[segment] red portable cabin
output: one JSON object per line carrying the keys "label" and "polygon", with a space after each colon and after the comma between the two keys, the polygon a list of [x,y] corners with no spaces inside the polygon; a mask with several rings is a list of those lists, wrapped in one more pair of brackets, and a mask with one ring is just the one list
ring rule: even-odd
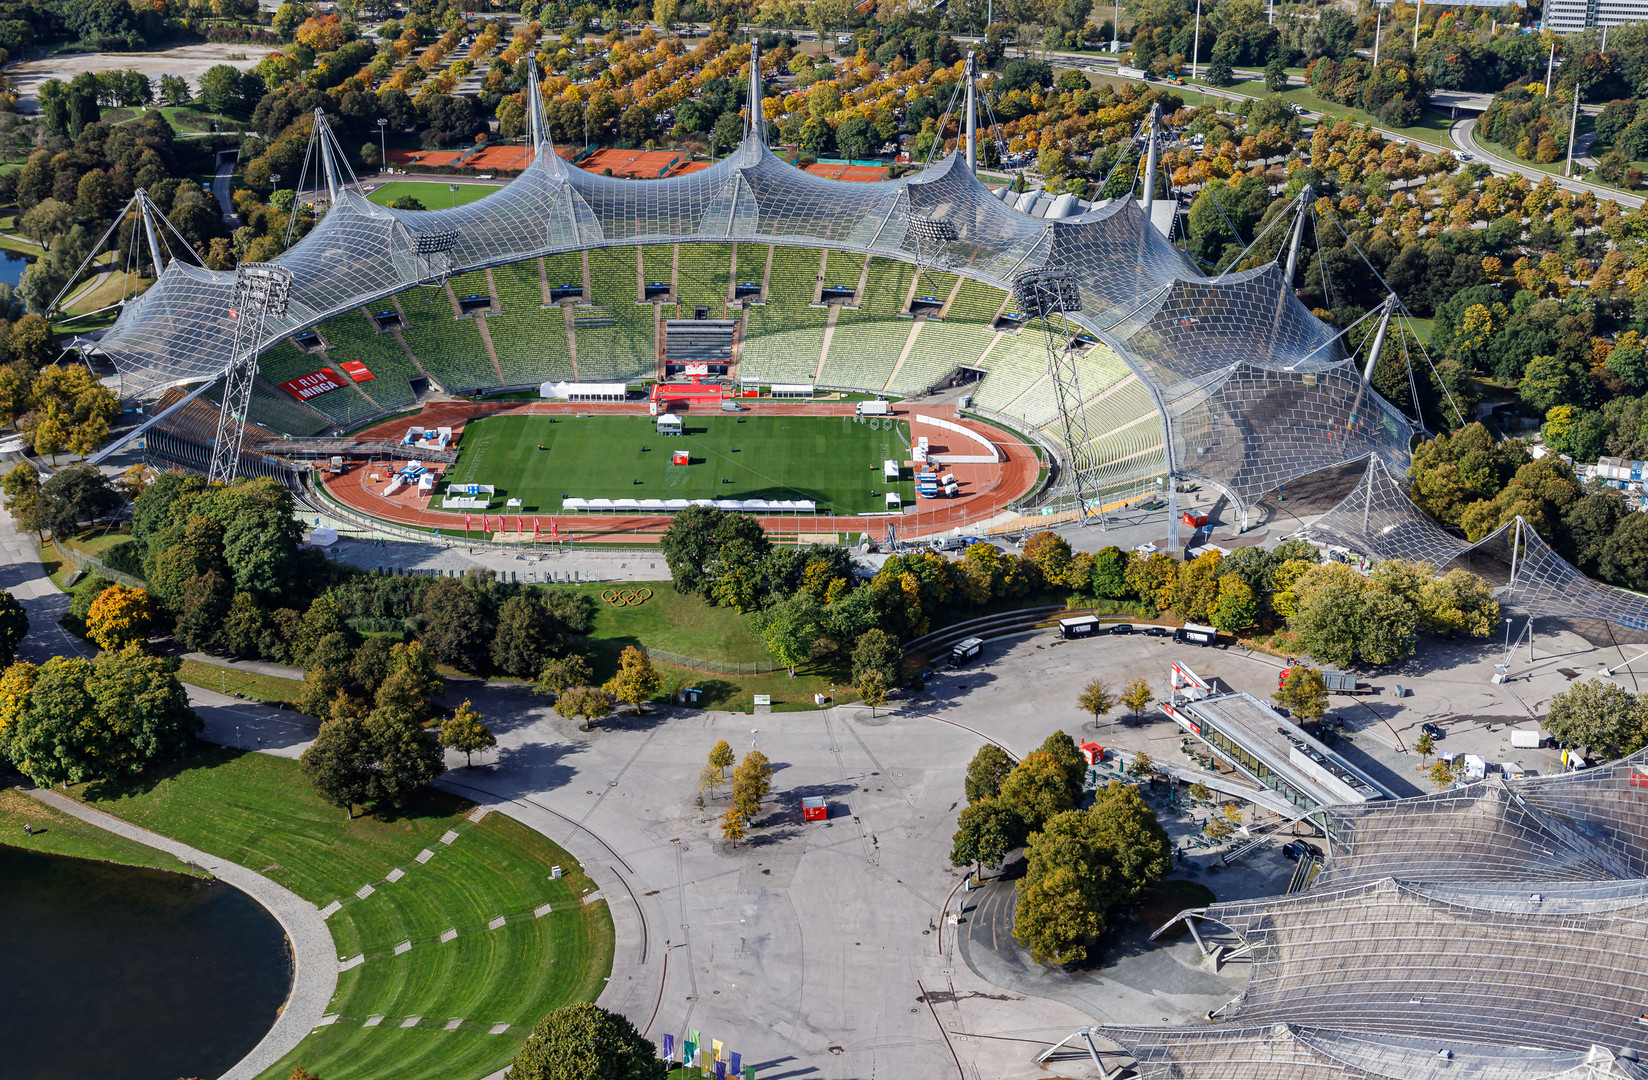
{"label": "red portable cabin", "polygon": [[1083,739],[1080,745],[1080,750],[1084,758],[1089,765],[1094,765],[1104,761],[1104,751],[1101,745]]}
{"label": "red portable cabin", "polygon": [[821,797],[803,797],[803,817],[805,821],[819,821],[826,820],[828,815],[827,805],[825,799]]}
{"label": "red portable cabin", "polygon": [[1198,528],[1205,527],[1209,521],[1208,515],[1200,515],[1189,512],[1185,512],[1182,516],[1182,521],[1186,525]]}
{"label": "red portable cabin", "polygon": [[690,464],[690,457],[688,451],[674,451],[672,457],[672,464],[679,466],[686,466]]}

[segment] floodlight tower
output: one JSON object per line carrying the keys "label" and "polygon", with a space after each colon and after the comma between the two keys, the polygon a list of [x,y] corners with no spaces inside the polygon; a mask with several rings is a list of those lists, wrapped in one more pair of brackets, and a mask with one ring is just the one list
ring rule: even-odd
{"label": "floodlight tower", "polygon": [[1061,317],[1080,311],[1082,303],[1074,275],[1069,269],[1044,268],[1021,273],[1013,282],[1014,296],[1024,317],[1040,320],[1050,376],[1054,386],[1064,439],[1068,450],[1077,505],[1077,523],[1085,526],[1096,519],[1101,529],[1105,528],[1104,516],[1089,502],[1096,493],[1089,490],[1091,474],[1096,467],[1091,450],[1091,441],[1082,409],[1084,400],[1079,383],[1077,355],[1069,346],[1068,330]]}
{"label": "floodlight tower", "polygon": [[208,471],[208,483],[230,483],[236,478],[252,391],[257,372],[257,359],[266,338],[268,319],[285,317],[293,279],[290,271],[277,265],[264,263],[243,263],[237,269],[229,316],[235,322],[228,366],[225,371],[222,403]]}

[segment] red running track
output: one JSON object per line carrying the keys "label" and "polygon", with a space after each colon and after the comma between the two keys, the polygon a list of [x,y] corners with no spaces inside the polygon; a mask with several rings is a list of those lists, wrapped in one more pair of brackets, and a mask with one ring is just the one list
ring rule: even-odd
{"label": "red running track", "polygon": [[[893,407],[893,416],[927,415],[959,423],[993,443],[1004,459],[996,464],[954,463],[943,470],[955,474],[961,494],[954,498],[918,500],[915,510],[898,515],[759,517],[762,526],[775,535],[864,532],[879,537],[890,520],[903,536],[928,536],[989,519],[1033,488],[1040,466],[1033,449],[1008,431],[971,420],[954,420],[954,409],[901,403]],[[409,426],[451,427],[461,446],[461,429],[468,421],[503,414],[648,414],[643,403],[449,402],[429,403],[416,417],[404,417],[358,432],[353,438],[398,441]],[[371,467],[355,466],[345,473],[323,480],[334,498],[366,515],[386,521],[429,528],[457,528],[463,524],[464,513],[429,509],[415,496],[384,497],[368,477]],[[561,540],[654,542],[670,520],[667,515],[607,515],[554,513]],[[741,399],[748,416],[841,416],[855,413],[853,402],[782,402]],[[941,428],[927,429],[935,448],[947,444]],[[952,452],[967,453],[978,448],[955,445]],[[550,541],[546,524],[540,541]]]}

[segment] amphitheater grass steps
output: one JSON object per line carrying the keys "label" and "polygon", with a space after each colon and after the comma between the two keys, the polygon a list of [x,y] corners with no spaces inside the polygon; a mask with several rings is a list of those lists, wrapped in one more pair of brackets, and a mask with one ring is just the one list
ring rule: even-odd
{"label": "amphitheater grass steps", "polygon": [[536,260],[494,268],[493,274],[503,314],[487,316],[486,323],[506,385],[540,382],[551,379],[570,380],[573,374],[565,327],[565,314],[560,304],[545,309],[541,301],[542,291],[537,264]]}
{"label": "amphitheater grass steps", "polygon": [[[295,760],[202,745],[186,760],[146,772],[141,783],[99,785],[95,800],[82,788],[71,792],[106,812],[262,872],[317,906],[343,903],[327,921],[342,957],[365,956],[365,962],[342,973],[329,1011],[338,1020],[317,1030],[264,1077],[284,1080],[296,1064],[329,1078],[423,1080],[486,1075],[506,1065],[537,1020],[560,1004],[596,999],[611,968],[614,937],[606,902],[581,903],[592,883],[569,853],[499,812],[471,822],[471,805],[444,793],[428,792],[398,815],[346,818],[315,795]],[[389,885],[384,875],[398,866],[406,875]],[[354,895],[366,883],[378,886],[365,900]],[[498,1022],[511,1025],[501,1036],[488,1034]],[[452,927],[459,935],[443,944],[439,936]],[[507,917],[502,928],[487,929],[498,914]],[[553,865],[563,866],[563,878],[548,879]],[[415,861],[421,850],[436,852],[427,862]],[[443,1030],[450,1019],[463,1019],[456,1031]],[[393,953],[401,941],[411,941],[410,951]],[[423,1018],[410,1028],[400,1026],[406,1017]],[[448,830],[458,835],[451,844],[440,843]],[[544,903],[551,912],[533,917]]]}
{"label": "amphitheater grass steps", "polygon": [[[456,319],[446,290],[429,287],[418,287],[400,294],[398,300],[407,320],[402,336],[422,367],[438,379],[450,392],[462,394],[499,385],[499,379],[473,319]],[[460,292],[455,278],[452,295],[466,295]],[[484,291],[485,283],[482,275],[478,286]]]}

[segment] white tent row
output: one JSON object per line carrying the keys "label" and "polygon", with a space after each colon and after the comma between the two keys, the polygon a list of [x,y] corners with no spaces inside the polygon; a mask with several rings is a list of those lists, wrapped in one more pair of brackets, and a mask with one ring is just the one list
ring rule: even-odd
{"label": "white tent row", "polygon": [[624,401],[627,395],[627,385],[623,383],[581,383],[558,381],[547,381],[540,385],[540,397],[547,399],[564,399],[575,402]]}
{"label": "white tent row", "polygon": [[708,506],[731,511],[777,513],[817,513],[817,503],[811,500],[759,500],[613,499],[565,497],[562,501],[562,511],[567,512],[676,512],[685,510],[690,506]]}

